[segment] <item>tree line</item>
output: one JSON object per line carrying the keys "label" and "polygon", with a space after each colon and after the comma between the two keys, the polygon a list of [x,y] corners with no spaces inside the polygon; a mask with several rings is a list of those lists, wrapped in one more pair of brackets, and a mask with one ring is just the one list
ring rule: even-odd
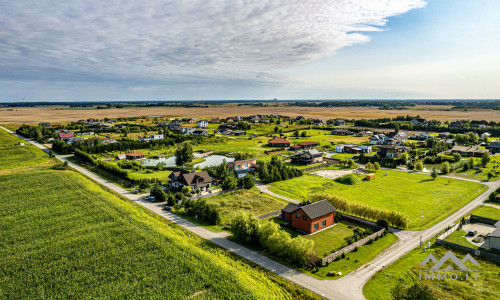
{"label": "tree line", "polygon": [[264,183],[269,183],[278,181],[285,180],[297,177],[302,176],[302,172],[298,169],[293,167],[284,166],[281,160],[279,160],[277,156],[273,156],[268,164],[264,161],[257,161],[258,166],[257,173],[260,180]]}

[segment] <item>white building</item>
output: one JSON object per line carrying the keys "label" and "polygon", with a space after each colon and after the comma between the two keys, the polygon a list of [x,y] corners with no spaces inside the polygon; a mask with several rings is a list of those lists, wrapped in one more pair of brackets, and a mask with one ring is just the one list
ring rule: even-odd
{"label": "white building", "polygon": [[164,135],[162,134],[154,134],[151,136],[152,140],[160,140],[164,139]]}
{"label": "white building", "polygon": [[183,134],[188,135],[186,134],[191,134],[197,129],[193,127],[181,127],[180,129],[180,133]]}
{"label": "white building", "polygon": [[200,128],[207,128],[209,125],[208,121],[204,120],[201,120],[197,122],[197,127]]}

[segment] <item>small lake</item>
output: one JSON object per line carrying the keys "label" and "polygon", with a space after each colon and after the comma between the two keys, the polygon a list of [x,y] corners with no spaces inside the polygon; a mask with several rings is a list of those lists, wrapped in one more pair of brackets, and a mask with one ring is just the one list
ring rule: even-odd
{"label": "small lake", "polygon": [[[225,156],[219,155],[212,155],[205,157],[205,161],[194,165],[193,167],[196,168],[198,167],[202,168],[210,166],[215,166],[219,165],[223,163],[224,159],[228,162],[232,162],[236,159]],[[166,165],[166,167],[176,167],[175,160],[175,156],[171,156],[169,157],[164,157],[153,159],[155,158],[146,159],[140,162],[145,166],[157,166],[159,162],[164,162]]]}

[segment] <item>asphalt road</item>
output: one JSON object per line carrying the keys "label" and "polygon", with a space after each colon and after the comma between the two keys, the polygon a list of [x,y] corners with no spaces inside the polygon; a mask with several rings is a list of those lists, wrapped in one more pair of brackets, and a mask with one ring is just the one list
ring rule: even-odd
{"label": "asphalt road", "polygon": [[[88,177],[157,214],[214,243],[293,282],[329,299],[365,299],[361,290],[365,283],[384,266],[389,265],[407,253],[420,245],[420,239],[425,242],[449,226],[457,222],[461,217],[469,212],[486,200],[491,192],[500,186],[500,181],[485,183],[490,187],[484,193],[439,223],[423,231],[402,231],[397,233],[399,241],[381,253],[373,260],[362,266],[357,270],[337,280],[320,280],[295,270],[237,244],[227,239],[228,232],[215,233],[163,210],[162,205],[141,200],[144,195],[136,195],[67,160],[72,155],[55,155],[62,162],[67,161],[72,168]],[[48,149],[34,141],[13,134],[31,143],[47,153]],[[261,191],[277,196],[264,187]],[[1,127],[8,132],[13,132]]]}

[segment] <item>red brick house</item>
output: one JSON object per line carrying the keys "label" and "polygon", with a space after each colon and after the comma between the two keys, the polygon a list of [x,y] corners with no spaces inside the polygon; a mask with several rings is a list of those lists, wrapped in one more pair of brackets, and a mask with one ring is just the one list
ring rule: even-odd
{"label": "red brick house", "polygon": [[271,147],[290,147],[291,142],[289,140],[281,138],[275,138],[268,140],[268,145]]}
{"label": "red brick house", "polygon": [[60,132],[59,134],[58,132],[58,137],[61,139],[74,137],[74,133],[72,132]]}
{"label": "red brick house", "polygon": [[290,203],[282,210],[282,218],[291,222],[291,226],[298,230],[308,233],[313,233],[332,225],[335,224],[335,213],[336,209],[326,200],[322,200],[314,203],[302,206]]}

